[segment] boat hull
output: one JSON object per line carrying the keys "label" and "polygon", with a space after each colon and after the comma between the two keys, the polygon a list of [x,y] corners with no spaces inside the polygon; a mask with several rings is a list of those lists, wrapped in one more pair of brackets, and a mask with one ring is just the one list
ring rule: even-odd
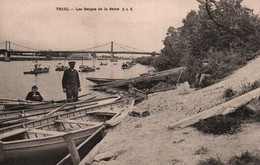
{"label": "boat hull", "polygon": [[[34,109],[27,109],[12,111],[1,112],[0,115],[0,128],[3,127],[28,121],[30,120],[30,118],[34,119],[40,117],[44,116],[43,115],[48,113],[54,109],[62,106],[64,104],[62,103],[55,103],[57,104],[50,105],[47,107],[42,107],[38,106],[38,108]],[[105,104],[112,103],[121,98],[119,97],[112,96],[112,97],[103,98],[94,100],[84,100],[76,102],[71,103],[67,103],[67,106],[63,108],[63,109],[59,111],[61,113],[69,111],[75,108],[88,107]],[[33,115],[33,117],[31,117],[27,118],[26,116],[22,117],[21,116],[22,113],[26,113],[29,115]]]}
{"label": "boat hull", "polygon": [[100,78],[86,77],[86,79],[93,82],[97,84],[102,84],[103,83],[115,81],[121,80],[123,79],[114,79],[104,78]]}
{"label": "boat hull", "polygon": [[[57,162],[59,160],[69,153],[67,147],[67,146],[62,135],[59,136],[47,137],[39,139],[34,139],[24,140],[24,142],[17,142],[3,143],[3,147],[2,145],[4,156],[4,160],[0,162],[2,164],[12,164],[19,161],[19,164],[23,164],[23,162],[27,164],[32,164],[40,162],[43,164],[44,160],[47,160],[49,164],[50,163],[48,159],[52,157],[54,162],[57,158]],[[74,133],[70,133],[76,145],[77,146],[90,136],[101,127],[101,125],[85,130],[81,130]],[[30,162],[26,161],[30,160]]]}
{"label": "boat hull", "polygon": [[48,70],[46,69],[47,70],[34,71],[23,72],[25,73],[23,74],[35,74],[48,73],[49,72],[49,68]]}
{"label": "boat hull", "polygon": [[[110,119],[113,119],[113,116],[121,114],[121,110],[127,107],[124,100],[120,100],[116,102],[89,107],[77,108],[76,110],[37,120],[2,128],[0,128],[0,145],[0,164],[50,164],[50,160],[50,159],[59,160],[69,153],[64,138],[64,136],[69,134],[77,146],[79,144],[96,132],[103,133],[101,132],[104,128],[104,122]],[[86,146],[93,145],[88,142]],[[51,163],[54,164],[57,162]]]}

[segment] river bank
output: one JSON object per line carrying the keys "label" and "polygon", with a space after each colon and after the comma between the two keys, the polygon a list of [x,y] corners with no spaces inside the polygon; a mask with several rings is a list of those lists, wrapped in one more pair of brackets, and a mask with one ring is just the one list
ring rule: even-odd
{"label": "river bank", "polygon": [[150,112],[149,116],[142,118],[128,116],[120,125],[109,131],[108,135],[102,140],[98,153],[111,153],[115,158],[109,161],[95,162],[92,164],[138,164],[142,165],[149,164],[180,164],[196,164],[200,161],[210,157],[219,158],[225,162],[233,156],[241,154],[246,151],[260,154],[260,147],[259,149],[260,137],[258,131],[260,131],[260,123],[246,124],[242,125],[242,131],[233,135],[206,135],[198,131],[194,128],[190,127],[178,130],[174,130],[168,129],[168,126],[179,120],[197,113],[208,109],[225,102],[223,95],[225,89],[230,88],[237,91],[241,90],[242,85],[246,83],[250,83],[260,79],[260,56],[221,81],[209,87],[198,90],[193,90],[188,94],[182,95],[178,95],[177,89],[148,95],[148,99],[134,107],[135,111],[146,110]]}

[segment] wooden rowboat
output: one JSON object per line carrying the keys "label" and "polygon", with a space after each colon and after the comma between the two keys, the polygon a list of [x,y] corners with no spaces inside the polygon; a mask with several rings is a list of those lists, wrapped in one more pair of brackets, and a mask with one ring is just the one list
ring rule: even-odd
{"label": "wooden rowboat", "polygon": [[37,70],[25,71],[24,74],[35,74],[35,75],[43,73],[48,73],[49,72],[49,68],[44,68],[41,70]]}
{"label": "wooden rowboat", "polygon": [[77,108],[84,107],[86,107],[96,105],[100,105],[114,102],[115,101],[120,99],[121,97],[112,96],[110,97],[92,100],[84,100],[76,102],[69,103],[63,104],[65,103],[59,103],[47,106],[40,107],[31,109],[27,109],[12,111],[4,111],[0,113],[0,125],[1,127],[19,123],[26,122],[26,121],[38,119],[58,108],[60,108],[58,112],[56,113],[61,113],[73,110]]}
{"label": "wooden rowboat", "polygon": [[14,108],[12,107],[17,107],[17,109],[22,109],[20,108],[28,105],[32,105],[42,103],[37,101],[31,102],[27,102],[22,100],[20,101],[1,101],[0,104],[1,105],[3,106],[3,110],[5,109]]}
{"label": "wooden rowboat", "polygon": [[[61,100],[41,101],[42,102],[36,101],[30,101],[20,100],[4,99],[0,99],[0,105],[4,106],[2,110],[18,110],[31,108],[35,107],[37,108],[47,106],[47,107],[54,104],[59,103],[65,103],[69,101],[71,101],[74,99],[65,99]],[[81,98],[89,95],[92,93],[88,93],[83,95],[82,95],[77,98]]]}
{"label": "wooden rowboat", "polygon": [[105,125],[105,121],[116,120],[119,115],[124,111],[128,110],[130,104],[125,104],[125,100],[120,100],[115,102],[96,106],[78,108],[74,111],[63,113],[59,115],[47,117],[39,120],[32,121],[3,128],[0,128],[0,164],[52,164],[56,163],[68,154],[67,146],[64,137],[69,134],[77,146],[99,129]]}
{"label": "wooden rowboat", "polygon": [[86,77],[86,79],[97,84],[102,84],[103,83],[115,81],[122,80],[124,79],[118,79],[104,78],[98,78],[90,77]]}
{"label": "wooden rowboat", "polygon": [[129,84],[136,83],[145,83],[150,82],[148,83],[155,81],[161,81],[166,79],[169,77],[175,78],[177,82],[177,80],[181,72],[181,71],[185,69],[184,67],[180,67],[178,68],[172,69],[155,73],[153,74],[146,75],[133,78],[120,80],[116,81],[99,84],[93,86],[93,89],[96,90],[105,90],[111,88],[115,88],[124,86],[128,86]]}

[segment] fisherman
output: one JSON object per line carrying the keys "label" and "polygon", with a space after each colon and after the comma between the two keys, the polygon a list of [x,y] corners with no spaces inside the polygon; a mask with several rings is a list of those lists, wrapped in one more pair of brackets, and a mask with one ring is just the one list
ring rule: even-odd
{"label": "fisherman", "polygon": [[79,76],[77,70],[74,69],[76,61],[70,61],[69,64],[70,68],[66,70],[65,70],[63,75],[62,82],[63,92],[66,93],[67,99],[72,99],[72,98],[74,99],[69,101],[78,101],[78,92],[80,92],[81,91],[80,84]]}
{"label": "fisherman", "polygon": [[36,86],[32,86],[32,91],[29,92],[26,97],[26,100],[35,101],[43,101],[43,97],[41,95],[38,91],[38,87]]}

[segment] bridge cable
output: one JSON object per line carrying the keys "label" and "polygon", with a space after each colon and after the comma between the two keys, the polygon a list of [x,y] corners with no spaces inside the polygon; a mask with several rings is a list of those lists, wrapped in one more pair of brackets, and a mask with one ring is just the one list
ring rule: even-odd
{"label": "bridge cable", "polygon": [[29,47],[28,47],[21,45],[11,42],[13,45],[19,46],[24,48],[29,49],[35,50],[42,51],[42,49],[37,49]]}
{"label": "bridge cable", "polygon": [[102,45],[101,45],[89,48],[81,50],[81,51],[93,49],[97,48],[108,45],[109,43],[110,45],[110,42]]}
{"label": "bridge cable", "polygon": [[147,51],[140,49],[128,46],[122,44],[116,43],[122,46],[126,47],[137,50],[145,52]]}
{"label": "bridge cable", "polygon": [[0,45],[2,45],[6,42],[1,42]]}
{"label": "bridge cable", "polygon": [[125,48],[115,43],[114,42],[115,45],[123,49],[128,51],[132,51],[132,50]]}

